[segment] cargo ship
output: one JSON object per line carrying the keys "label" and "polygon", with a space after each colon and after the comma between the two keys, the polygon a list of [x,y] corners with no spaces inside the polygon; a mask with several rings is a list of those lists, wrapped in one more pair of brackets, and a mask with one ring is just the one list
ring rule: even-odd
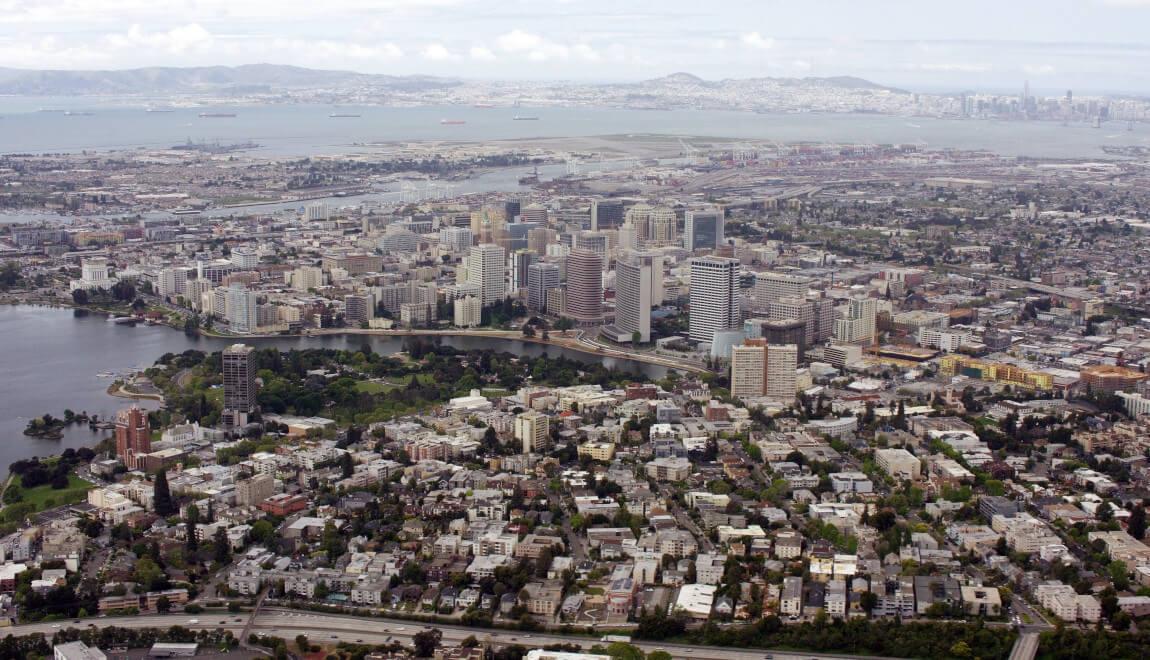
{"label": "cargo ship", "polygon": [[358,118],[362,116],[359,114],[347,113],[331,113],[328,118]]}
{"label": "cargo ship", "polygon": [[456,119],[448,119],[444,118],[446,119],[441,119],[440,124],[443,125],[461,125],[466,124],[466,120]]}
{"label": "cargo ship", "polygon": [[521,115],[515,115],[513,118],[514,121],[535,121],[539,120],[539,116]]}
{"label": "cargo ship", "polygon": [[149,107],[145,109],[145,112],[150,113],[172,113],[176,110],[172,108],[165,108]]}
{"label": "cargo ship", "polygon": [[201,118],[233,118],[237,116],[235,113],[219,112],[203,112],[198,115]]}
{"label": "cargo ship", "polygon": [[92,116],[94,113],[87,111],[65,111],[63,116]]}

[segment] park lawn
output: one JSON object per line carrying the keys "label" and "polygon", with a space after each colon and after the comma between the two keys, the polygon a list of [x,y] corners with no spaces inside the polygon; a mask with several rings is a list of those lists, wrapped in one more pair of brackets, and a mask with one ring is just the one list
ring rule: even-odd
{"label": "park lawn", "polygon": [[[78,502],[85,500],[88,492],[94,485],[70,473],[68,487],[64,489],[52,489],[48,483],[31,489],[25,489],[21,490],[23,497],[22,502],[33,504],[37,512],[57,506]],[[49,499],[53,500],[54,504],[47,505]]]}
{"label": "park lawn", "polygon": [[356,381],[356,389],[358,392],[370,394],[378,394],[393,388],[395,387],[383,383],[372,381]]}
{"label": "park lawn", "polygon": [[433,374],[420,374],[416,375],[407,375],[398,379],[387,379],[392,382],[384,383],[373,381],[356,381],[356,391],[369,394],[377,394],[395,389],[399,387],[404,387],[411,383],[413,378],[418,378],[420,383],[425,385],[430,384],[434,384],[435,380]]}

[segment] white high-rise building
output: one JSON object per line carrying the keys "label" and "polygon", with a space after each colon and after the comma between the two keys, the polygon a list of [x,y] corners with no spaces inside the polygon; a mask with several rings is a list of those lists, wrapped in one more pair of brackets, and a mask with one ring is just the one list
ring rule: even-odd
{"label": "white high-rise building", "polygon": [[519,414],[515,419],[514,426],[515,438],[522,443],[523,453],[541,453],[549,450],[551,445],[549,430],[549,420],[547,416],[537,411],[529,411]]}
{"label": "white high-rise building", "polygon": [[653,210],[651,206],[647,204],[640,203],[628,208],[625,214],[625,223],[634,227],[636,238],[639,243],[645,243],[650,237],[651,215]]}
{"label": "white high-rise building", "polygon": [[876,327],[877,300],[870,298],[852,298],[849,304],[846,318],[841,318],[836,321],[834,335],[836,340],[846,343],[866,343],[874,340]]}
{"label": "white high-rise building", "polygon": [[119,280],[109,275],[110,261],[104,257],[94,257],[83,260],[81,270],[81,279],[71,281],[71,290],[84,289],[88,290],[100,288],[109,289]]}
{"label": "white high-rise building", "polygon": [[463,328],[477,327],[482,324],[482,305],[479,298],[475,296],[468,296],[459,298],[453,300],[453,322],[455,326]]}
{"label": "white high-rise building", "polygon": [[469,227],[448,227],[440,230],[439,235],[439,243],[442,248],[450,250],[452,252],[465,252],[471,248],[473,241],[473,235]]}
{"label": "white high-rise building", "polygon": [[649,342],[651,332],[652,284],[653,270],[651,257],[630,253],[621,258],[616,264],[616,311],[614,324],[604,327],[604,333],[620,342],[632,341],[636,332],[641,343]]}
{"label": "white high-rise building", "polygon": [[693,341],[712,342],[716,331],[741,329],[741,315],[738,280],[739,261],[732,259],[713,257],[702,257],[691,259],[689,336]]}
{"label": "white high-rise building", "polygon": [[617,248],[620,253],[627,251],[632,251],[638,249],[638,240],[636,231],[634,226],[628,223],[626,223],[617,230]]}
{"label": "white high-rise building", "polygon": [[754,306],[756,310],[768,310],[770,305],[786,297],[803,299],[811,286],[811,278],[774,272],[761,272],[755,274],[754,297]]}
{"label": "white high-rise building", "polygon": [[254,332],[258,325],[257,294],[241,284],[233,284],[226,289],[226,316],[232,332],[242,334]]}
{"label": "white high-rise building", "polygon": [[561,287],[560,269],[555,263],[538,262],[530,265],[527,270],[528,281],[527,286],[528,293],[527,300],[528,308],[537,311],[547,311],[546,306],[547,290]]}
{"label": "white high-rise building", "polygon": [[255,248],[242,246],[231,249],[230,261],[240,270],[254,270],[258,265],[260,261],[260,257],[258,252]]}
{"label": "white high-rise building", "polygon": [[764,378],[766,373],[766,347],[761,345],[739,345],[731,347],[730,383],[730,391],[732,396],[738,399],[745,399],[761,397],[765,390]]}
{"label": "white high-rise building", "polygon": [[329,219],[329,209],[325,204],[319,203],[314,203],[306,207],[305,216],[308,221],[323,221]]}
{"label": "white high-rise building", "polygon": [[157,274],[156,283],[156,288],[157,294],[161,297],[176,297],[184,294],[187,289],[187,270],[183,268],[167,268],[162,270]]}
{"label": "white high-rise building", "polygon": [[674,210],[666,207],[658,207],[651,210],[649,217],[649,241],[657,245],[673,245],[678,241],[677,220]]}
{"label": "white high-rise building", "polygon": [[507,290],[505,261],[506,257],[504,249],[500,246],[493,244],[482,244],[471,248],[468,263],[468,283],[479,284],[481,293],[480,298],[481,304],[485,307],[505,299]]}
{"label": "white high-rise building", "polygon": [[314,266],[301,266],[290,272],[290,284],[293,290],[300,292],[305,292],[314,289],[318,289],[324,285],[324,273],[322,268]]}
{"label": "white high-rise building", "polygon": [[764,386],[764,394],[772,399],[788,403],[794,398],[797,387],[798,347],[793,344],[766,346],[766,374]]}

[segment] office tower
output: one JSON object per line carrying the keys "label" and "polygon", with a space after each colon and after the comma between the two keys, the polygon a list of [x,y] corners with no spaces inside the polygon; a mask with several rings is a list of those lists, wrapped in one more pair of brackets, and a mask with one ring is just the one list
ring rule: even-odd
{"label": "office tower", "polygon": [[715,257],[700,257],[691,259],[689,335],[692,340],[702,342],[712,342],[716,331],[741,329],[741,317],[738,274],[739,262],[735,260]]}
{"label": "office tower", "polygon": [[530,411],[519,414],[515,419],[514,429],[516,439],[522,443],[523,453],[542,453],[548,451],[551,446],[549,430],[549,421],[547,416],[537,411]]}
{"label": "office tower", "polygon": [[639,203],[626,210],[625,217],[625,223],[634,227],[637,240],[640,244],[646,242],[650,237],[650,229],[652,209],[650,205]]}
{"label": "office tower", "polygon": [[156,279],[156,292],[161,297],[173,297],[185,294],[187,283],[187,271],[183,268],[166,268],[159,272]]}
{"label": "office tower", "polygon": [[344,318],[347,325],[355,326],[367,322],[375,317],[375,303],[374,296],[370,294],[353,294],[344,296]]}
{"label": "office tower", "polygon": [[616,265],[616,311],[614,323],[604,327],[603,333],[617,342],[631,342],[638,333],[638,341],[642,343],[649,342],[651,331],[652,283],[653,271],[651,259],[633,253],[622,256]]}
{"label": "office tower", "polygon": [[769,305],[785,297],[804,298],[809,290],[812,280],[806,277],[779,273],[765,272],[755,273],[755,282],[753,290],[754,302],[754,309],[764,311],[769,310]]}
{"label": "office tower", "polygon": [[521,214],[522,205],[520,200],[516,199],[512,199],[504,201],[503,206],[504,216],[509,223],[516,222],[516,218]]}
{"label": "office tower", "polygon": [[465,252],[471,248],[473,241],[473,235],[470,229],[465,227],[447,227],[439,231],[439,242],[441,247],[452,252]]}
{"label": "office tower", "polygon": [[596,200],[591,201],[590,214],[590,230],[598,231],[616,228],[622,224],[624,219],[624,209],[623,202],[619,200]]}
{"label": "office tower", "polygon": [[253,270],[259,265],[260,259],[259,253],[255,248],[240,246],[231,249],[230,260],[238,269],[245,270]]}
{"label": "office tower", "polygon": [[534,262],[537,257],[536,254],[526,249],[518,250],[511,254],[509,279],[511,291],[516,291],[528,287],[528,274],[529,268]]}
{"label": "office tower", "polygon": [[507,221],[506,210],[503,206],[485,205],[480,209],[472,213],[470,229],[480,244],[496,243],[505,239]]}
{"label": "office tower", "polygon": [[663,304],[665,296],[664,294],[663,271],[663,255],[656,252],[635,252],[635,256],[645,264],[649,264],[651,268],[651,276],[650,280],[651,294],[651,306],[657,307]]}
{"label": "office tower", "polygon": [[481,293],[480,298],[482,305],[486,307],[498,302],[502,302],[506,297],[505,253],[502,247],[492,244],[482,244],[471,248],[468,267],[468,283],[479,284]]}
{"label": "office tower", "polygon": [[789,403],[794,399],[797,387],[798,347],[794,345],[785,345],[779,346],[769,345],[765,347],[766,353],[766,373],[764,387],[764,395],[774,400]]}
{"label": "office tower", "polygon": [[544,262],[530,264],[527,269],[528,275],[527,287],[528,291],[527,302],[529,310],[555,313],[562,310],[548,310],[547,305],[547,292],[551,289],[557,289],[561,286],[560,269],[556,264]]}
{"label": "office tower", "polygon": [[115,436],[117,456],[126,467],[133,470],[137,468],[137,457],[141,454],[151,453],[151,432],[147,412],[135,406],[117,412],[115,422]]}
{"label": "office tower", "polygon": [[453,301],[453,322],[455,326],[463,328],[474,327],[478,326],[482,324],[482,306],[478,297],[474,296],[467,296],[458,298]]}
{"label": "office tower", "polygon": [[628,251],[633,251],[638,249],[638,242],[636,233],[633,226],[625,222],[616,232],[616,245],[617,249],[620,253]]}
{"label": "office tower", "polygon": [[785,296],[769,304],[766,310],[769,320],[781,321],[796,320],[802,322],[806,329],[805,338],[807,346],[814,345],[816,336],[815,331],[815,306],[813,301],[801,297]]}
{"label": "office tower", "polygon": [[548,212],[546,207],[538,203],[534,203],[522,208],[520,214],[520,222],[527,223],[533,223],[542,226],[546,226],[548,219]]}
{"label": "office tower", "polygon": [[674,244],[678,241],[677,220],[674,210],[666,207],[656,207],[650,212],[649,239],[651,243],[664,246]]}
{"label": "office tower", "polygon": [[565,315],[581,325],[592,325],[600,323],[603,317],[602,306],[603,297],[602,270],[603,258],[598,254],[587,250],[575,249],[567,258],[567,287]]}
{"label": "office tower", "polygon": [[833,336],[836,312],[833,298],[819,297],[811,300],[813,311],[813,341],[807,343],[808,347],[824,343]]}
{"label": "office tower", "polygon": [[846,318],[839,318],[835,323],[834,338],[844,343],[867,343],[873,341],[875,336],[877,305],[877,300],[869,298],[854,298],[850,300]]}
{"label": "office tower", "polygon": [[253,354],[254,348],[244,344],[234,344],[223,350],[222,359],[223,385],[224,386],[223,419],[225,426],[234,427],[247,425],[249,415],[257,408],[256,365]]}
{"label": "office tower", "polygon": [[724,212],[720,209],[708,209],[706,210],[690,210],[686,212],[685,221],[685,247],[688,251],[705,250],[715,250],[724,244]]}
{"label": "office tower", "polygon": [[608,240],[606,234],[595,232],[584,232],[574,234],[571,246],[573,250],[584,250],[593,252],[601,257],[606,257],[608,249]]}
{"label": "office tower", "polygon": [[544,227],[536,227],[529,230],[527,235],[528,249],[541,256],[545,256],[547,253],[548,245],[556,241],[556,234],[555,230]]}
{"label": "office tower", "polygon": [[764,379],[766,375],[766,348],[761,345],[739,345],[731,347],[730,382],[730,391],[732,396],[738,399],[744,399],[761,397],[765,389]]}
{"label": "office tower", "polygon": [[258,303],[257,294],[249,290],[242,284],[237,283],[231,285],[226,288],[225,310],[230,330],[234,333],[244,334],[255,332],[258,326],[257,309]]}
{"label": "office tower", "polygon": [[784,320],[764,320],[761,325],[761,338],[770,346],[776,346],[795,345],[797,352],[797,360],[802,361],[805,352],[807,328],[805,323],[796,319],[788,319]]}

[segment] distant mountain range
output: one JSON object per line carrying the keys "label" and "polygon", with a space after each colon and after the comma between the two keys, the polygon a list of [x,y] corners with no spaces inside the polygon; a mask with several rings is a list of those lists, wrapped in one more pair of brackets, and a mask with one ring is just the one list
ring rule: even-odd
{"label": "distant mountain range", "polygon": [[393,76],[345,71],[320,70],[284,65],[254,64],[231,67],[223,66],[199,67],[152,67],[124,70],[35,70],[0,68],[0,94],[52,96],[171,94],[265,93],[274,91],[356,86],[389,87],[398,90],[432,89],[455,86],[459,81],[423,76]]}
{"label": "distant mountain range", "polygon": [[[441,92],[457,88],[498,86],[506,89],[510,83],[485,83],[427,76],[394,76],[269,64],[239,66],[183,67],[152,67],[124,70],[33,70],[0,68],[0,94],[37,96],[196,95],[252,95],[324,90],[338,92],[359,89],[377,95]],[[719,92],[735,92],[739,89],[788,88],[836,89],[898,93],[906,92],[854,77],[731,79],[708,81],[688,73],[676,73],[664,77],[638,82],[609,84],[524,82],[512,84],[530,89],[604,90],[609,96],[628,95],[660,97],[673,93],[689,97],[696,94],[710,95]]]}

